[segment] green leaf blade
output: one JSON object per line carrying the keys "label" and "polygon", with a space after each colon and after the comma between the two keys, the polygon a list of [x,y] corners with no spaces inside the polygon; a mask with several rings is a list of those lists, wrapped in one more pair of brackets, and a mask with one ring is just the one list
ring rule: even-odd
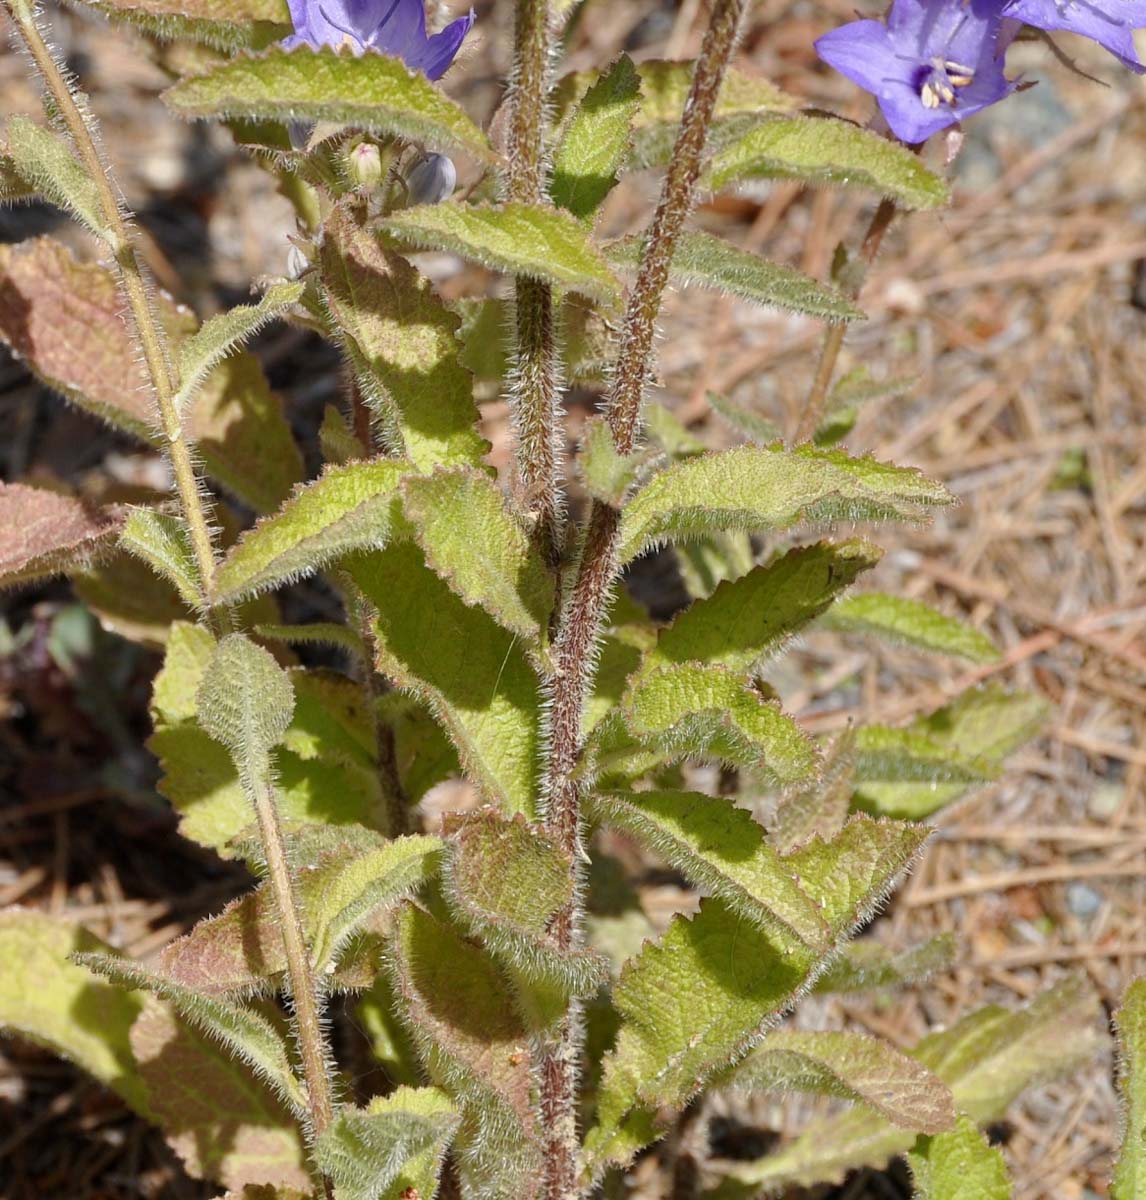
{"label": "green leaf blade", "polygon": [[258,55],[240,54],[200,76],[185,78],[166,91],[163,98],[173,112],[187,118],[233,116],[280,120],[305,120],[353,125],[382,134],[401,136],[444,152],[463,151],[487,164],[497,160],[486,138],[463,110],[419,73],[408,69],[400,59],[377,53],[354,54],[348,50],[301,46],[289,51],[276,46]]}
{"label": "green leaf blade", "polygon": [[484,473],[472,470],[437,471],[431,476],[407,478],[403,485],[404,509],[431,568],[469,605],[480,607],[531,648],[544,649],[548,639],[548,623],[554,600],[554,581],[532,540],[513,516],[497,483]]}
{"label": "green leaf blade", "polygon": [[499,205],[483,204],[467,206],[459,204],[424,205],[392,214],[380,223],[380,228],[396,241],[418,248],[445,251],[506,274],[536,279],[614,306],[620,303],[620,288],[614,274],[590,240],[584,225],[564,210],[511,202]]}
{"label": "green leaf blade", "polygon": [[305,286],[298,281],[271,285],[255,305],[240,305],[209,319],[180,348],[179,390],[175,398],[176,410],[182,412],[209,373],[220,361],[254,335],[265,325],[284,313],[301,298]]}
{"label": "green leaf blade", "polygon": [[412,467],[402,460],[379,460],[328,468],[318,479],[297,489],[281,510],[250,528],[226,556],[216,573],[214,595],[217,602],[232,602],[297,579],[320,568],[353,551],[385,546],[400,513],[399,486]]}
{"label": "green leaf blade", "polygon": [[878,636],[922,650],[955,656],[980,664],[998,662],[1000,654],[987,636],[973,627],[912,598],[869,592],[842,600],[827,613],[823,622],[825,627],[841,632]]}
{"label": "green leaf blade", "polygon": [[1123,1117],[1121,1150],[1117,1161],[1111,1186],[1111,1200],[1139,1200],[1146,1192],[1146,980],[1137,979],[1126,989],[1122,1005],[1115,1017],[1121,1054],[1118,1078]]}
{"label": "green leaf blade", "polygon": [[114,252],[118,245],[118,237],[104,214],[97,185],[77,158],[69,142],[61,135],[37,125],[23,116],[13,115],[7,120],[8,154],[17,173],[57,206],[69,212]]}
{"label": "green leaf blade", "polygon": [[323,297],[365,398],[380,419],[393,449],[407,457],[419,470],[428,471],[437,466],[479,466],[490,447],[478,429],[479,418],[470,371],[461,364],[460,319],[445,306],[430,284],[413,266],[361,226],[358,213],[340,205],[328,218],[320,254]]}
{"label": "green leaf blade", "polygon": [[400,687],[417,695],[449,734],[464,769],[485,800],[510,815],[518,811],[533,819],[543,747],[543,723],[537,676],[518,637],[496,623],[488,614],[467,604],[427,565],[419,547],[411,541],[391,544],[385,550],[347,560],[346,569],[377,610],[375,629],[378,668]]}
{"label": "green leaf blade", "polygon": [[924,167],[917,157],[903,146],[847,122],[833,118],[790,115],[770,117],[752,126],[746,134],[715,153],[701,183],[717,191],[731,184],[753,180],[783,178],[798,180],[807,184],[862,187],[895,200],[904,208],[925,209],[946,205],[950,196],[945,182]]}
{"label": "green leaf blade", "polygon": [[[670,270],[670,278],[679,285],[696,285],[763,306],[776,308],[834,322],[864,320],[865,314],[839,290],[830,285],[821,283],[798,271],[739,248],[720,238],[701,232],[685,232],[678,240]],[[607,246],[606,258],[618,270],[636,270],[640,260],[643,244],[639,237],[631,236]]]}
{"label": "green leaf blade", "polygon": [[907,1155],[918,1200],[959,1200],[963,1197],[974,1196],[976,1200],[1010,1200],[1013,1195],[1009,1173],[1001,1150],[991,1145],[969,1117],[961,1115],[955,1130],[921,1138]]}
{"label": "green leaf blade", "polygon": [[951,503],[951,495],[941,486],[911,469],[892,467],[870,458],[851,458],[841,452],[803,448],[796,450],[743,446],[675,462],[639,490],[625,507],[621,525],[619,555],[622,564],[665,539],[689,539],[720,529],[785,529],[802,520],[922,520],[929,507]]}
{"label": "green leaf blade", "polygon": [[554,156],[550,192],[554,204],[571,212],[581,220],[591,220],[616,182],[617,175],[629,151],[632,121],[640,106],[640,83],[637,71],[628,55],[622,55],[607,72],[589,88],[565,129]]}

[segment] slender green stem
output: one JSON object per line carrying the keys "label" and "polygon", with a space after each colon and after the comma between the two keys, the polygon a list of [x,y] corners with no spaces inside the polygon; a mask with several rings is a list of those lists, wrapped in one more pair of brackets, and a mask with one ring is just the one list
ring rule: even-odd
{"label": "slender green stem", "polygon": [[328,1052],[320,1015],[320,1002],[314,972],[305,942],[299,908],[283,838],[268,767],[250,782],[270,882],[278,914],[286,959],[297,1041],[307,1087],[312,1136],[317,1139],[329,1125],[333,1111]]}
{"label": "slender green stem", "polygon": [[145,276],[134,246],[128,222],[98,148],[94,118],[69,85],[63,68],[46,42],[37,23],[32,5],[26,0],[3,0],[59,115],[68,130],[81,163],[97,188],[102,216],[113,237],[117,274],[128,303],[131,326],[149,375],[183,513],[188,526],[205,596],[210,594],[215,566],[214,543],[204,501],[175,402],[177,380],[151,299]]}
{"label": "slender green stem", "polygon": [[[846,331],[846,323],[837,323],[830,326],[825,333],[815,375],[794,436],[794,445],[808,441],[814,436],[823,416],[824,407]],[[862,243],[856,265],[858,269],[848,291],[853,299],[857,299],[868,269],[873,262],[896,212],[895,202],[884,198],[873,216]]]}
{"label": "slender green stem", "polygon": [[[562,504],[557,475],[562,455],[562,432],[559,409],[560,375],[556,342],[552,288],[540,281],[519,277],[515,282],[515,356],[510,386],[516,431],[518,469],[527,509],[533,518],[537,542],[547,560],[555,567],[560,559]],[[550,14],[547,0],[517,0],[515,10],[515,42],[512,103],[509,127],[508,199],[533,205],[543,200],[545,103],[550,55]]]}
{"label": "slender green stem", "polygon": [[[693,201],[703,148],[724,74],[734,48],[745,0],[714,0],[710,23],[703,42],[681,124],[634,288],[629,300],[606,413],[617,449],[623,454],[632,452],[640,429],[642,398],[651,363],[656,323],[676,244]],[[546,820],[548,829],[576,862],[582,857],[580,795],[573,773],[582,745],[581,721],[584,698],[592,678],[595,645],[605,603],[615,578],[619,512],[597,502],[592,509],[575,582],[565,609],[557,643],[550,730]],[[547,1138],[542,1196],[547,1200],[573,1200],[590,1181],[581,1178],[575,1134],[577,1066],[581,1031],[575,1012],[571,1012],[554,1043],[545,1048],[541,1063],[541,1104]],[[563,948],[575,947],[582,936],[583,910],[579,887],[572,902],[558,915],[553,931]]]}

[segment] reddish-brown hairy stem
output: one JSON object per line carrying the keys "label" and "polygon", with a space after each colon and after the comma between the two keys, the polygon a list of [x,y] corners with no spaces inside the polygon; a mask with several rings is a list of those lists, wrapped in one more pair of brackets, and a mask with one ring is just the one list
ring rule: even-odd
{"label": "reddish-brown hairy stem", "polygon": [[[815,375],[794,436],[794,445],[808,441],[814,436],[823,416],[823,409],[846,332],[846,323],[832,324],[825,333]],[[850,290],[853,299],[858,298],[867,270],[875,260],[884,237],[896,213],[895,201],[884,199],[877,208],[868,227],[858,255],[859,272]]]}
{"label": "reddish-brown hairy stem", "polygon": [[[545,558],[555,567],[560,557],[562,507],[557,475],[561,458],[560,381],[555,332],[552,289],[540,281],[519,277],[515,280],[515,357],[510,385],[517,441],[517,463],[526,507],[535,523],[535,536]],[[517,0],[515,11],[515,52],[508,143],[509,152],[508,199],[532,205],[544,199],[544,149],[545,109],[550,53],[550,14],[547,0]]]}
{"label": "reddish-brown hairy stem", "polygon": [[183,516],[187,523],[205,598],[210,595],[215,565],[214,544],[204,496],[201,491],[180,416],[175,405],[177,380],[153,304],[147,280],[135,249],[130,227],[97,144],[94,118],[69,86],[64,72],[40,31],[32,4],[25,0],[2,0],[51,99],[51,104],[66,128],[81,163],[96,188],[103,220],[112,237],[116,272],[128,305],[128,324],[146,367],[173,472]]}
{"label": "reddish-brown hairy stem", "polygon": [[[642,396],[650,368],[657,319],[678,237],[692,205],[706,137],[723,77],[736,40],[745,0],[714,0],[712,17],[698,58],[680,129],[627,310],[606,413],[618,451],[631,453],[639,432]],[[572,775],[581,747],[581,719],[584,697],[591,680],[595,644],[606,599],[615,577],[619,512],[605,504],[593,504],[577,574],[564,614],[557,644],[550,731],[546,821],[548,830],[577,863],[582,855],[579,787]],[[571,1011],[555,1039],[543,1052],[540,1070],[545,1162],[542,1195],[545,1200],[573,1200],[588,1182],[580,1177],[576,1131],[577,1062],[580,1051],[580,1022]],[[563,948],[575,947],[581,936],[582,910],[578,895],[559,915],[553,932]]]}

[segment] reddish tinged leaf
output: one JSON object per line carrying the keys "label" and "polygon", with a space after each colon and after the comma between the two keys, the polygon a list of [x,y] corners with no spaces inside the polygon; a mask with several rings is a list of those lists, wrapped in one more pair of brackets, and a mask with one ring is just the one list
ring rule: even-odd
{"label": "reddish tinged leaf", "polygon": [[392,945],[393,983],[406,1021],[432,1079],[461,1103],[464,1118],[455,1145],[464,1186],[469,1173],[500,1194],[534,1195],[539,1161],[529,1033],[516,1010],[506,977],[492,958],[457,932],[408,902],[398,913]]}
{"label": "reddish tinged leaf", "polygon": [[[112,273],[100,264],[79,262],[65,246],[43,237],[14,246],[0,246],[0,337],[42,382],[116,428],[157,446],[162,444],[156,430],[151,390],[123,317],[125,306]],[[301,459],[279,405],[256,359],[248,354],[236,354],[213,370],[191,405],[188,426],[198,443],[207,473],[261,512],[277,507],[303,472]],[[195,332],[198,324],[192,312],[161,296],[158,312],[175,349]]]}
{"label": "reddish tinged leaf", "polygon": [[131,1046],[147,1090],[149,1114],[164,1130],[166,1138],[192,1176],[215,1179],[226,1187],[240,1189],[248,1184],[264,1184],[310,1191],[301,1134],[282,1104],[238,1062],[214,1041],[177,1020],[162,1002],[149,995],[144,997],[144,1010],[131,1029]]}
{"label": "reddish tinged leaf", "polygon": [[0,587],[50,576],[77,566],[87,566],[98,553],[113,546],[127,513],[112,509],[98,509],[78,499],[21,484],[0,482]]}

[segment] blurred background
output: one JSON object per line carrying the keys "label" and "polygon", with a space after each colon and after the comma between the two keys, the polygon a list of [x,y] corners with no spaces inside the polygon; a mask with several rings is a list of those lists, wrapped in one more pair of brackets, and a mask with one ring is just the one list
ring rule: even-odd
{"label": "blurred background", "polygon": [[[984,1001],[1019,1002],[1070,968],[1086,971],[1113,1012],[1125,983],[1146,968],[1146,187],[1146,85],[1087,41],[1057,39],[1076,71],[1038,40],[1017,46],[1008,61],[1037,85],[971,121],[953,172],[956,200],[951,210],[913,215],[894,226],[861,299],[870,319],[850,330],[838,373],[860,366],[892,386],[861,408],[846,445],[919,468],[944,481],[963,501],[925,530],[884,528],[877,538],[889,550],[871,585],[922,598],[985,629],[1004,650],[1002,662],[981,668],[811,634],[769,674],[790,708],[815,732],[843,729],[853,717],[904,722],[986,678],[1040,692],[1052,706],[1045,733],[1013,757],[1003,779],[938,815],[939,836],[870,935],[896,946],[954,929],[963,946],[957,968],[913,992],[808,1001],[801,1023],[872,1030],[902,1047]],[[84,590],[98,620],[63,581],[0,597],[0,906],[17,903],[71,916],[135,957],[147,957],[250,884],[244,871],[179,838],[144,744],[160,628],[140,582]],[[146,257],[162,286],[206,316],[247,298],[252,279],[284,273],[293,213],[272,182],[219,128],[179,125],[156,98],[166,79],[145,41],[85,15],[49,7],[46,16],[103,125],[108,154],[146,235]],[[187,1179],[159,1136],[68,1065],[21,1044],[0,1045],[0,1197],[212,1197],[217,1189]],[[713,391],[792,432],[810,381],[821,328],[816,323],[691,290],[671,295],[664,314],[659,396],[705,445],[730,445],[739,438],[705,399]],[[0,350],[0,475],[107,499],[146,495],[167,484],[163,462],[42,389]],[[1021,1200],[1105,1197],[1118,1121],[1110,1060],[1071,1079],[1028,1093],[994,1134],[1006,1145]],[[699,208],[694,223],[825,279],[836,243],[859,238],[874,206],[862,196],[782,184]],[[815,60],[812,39],[855,14],[847,0],[765,0],[753,6],[738,63],[814,105],[866,121],[871,100]],[[695,56],[706,16],[701,0],[587,0],[571,27],[566,70],[602,66],[624,49],[637,58]],[[322,408],[340,396],[338,355],[311,334],[277,324],[254,344],[314,473]],[[496,111],[508,62],[510,5],[479,4],[474,40],[444,86],[484,122]],[[716,1152],[755,1154],[808,1119],[809,1103],[717,1102]],[[49,233],[90,254],[85,236],[46,206],[0,211],[0,241]],[[633,866],[644,910],[658,927],[695,900],[669,871]],[[641,228],[656,198],[657,176],[635,174],[611,198],[603,222],[617,234]],[[640,563],[632,587],[657,615],[669,615],[687,595],[671,560]],[[0,111],[41,114],[19,55],[0,53]],[[448,298],[496,289],[478,269],[430,256],[421,262]],[[909,1196],[904,1173],[866,1173],[816,1195],[847,1199]],[[491,393],[482,408],[498,469],[509,473],[508,409]],[[567,398],[571,444],[600,396],[581,388]],[[654,1154],[634,1167],[633,1184],[647,1196],[665,1195]],[[287,601],[288,618],[321,610],[330,598],[305,585]],[[443,788],[433,800],[439,810],[467,803],[463,787]]]}

